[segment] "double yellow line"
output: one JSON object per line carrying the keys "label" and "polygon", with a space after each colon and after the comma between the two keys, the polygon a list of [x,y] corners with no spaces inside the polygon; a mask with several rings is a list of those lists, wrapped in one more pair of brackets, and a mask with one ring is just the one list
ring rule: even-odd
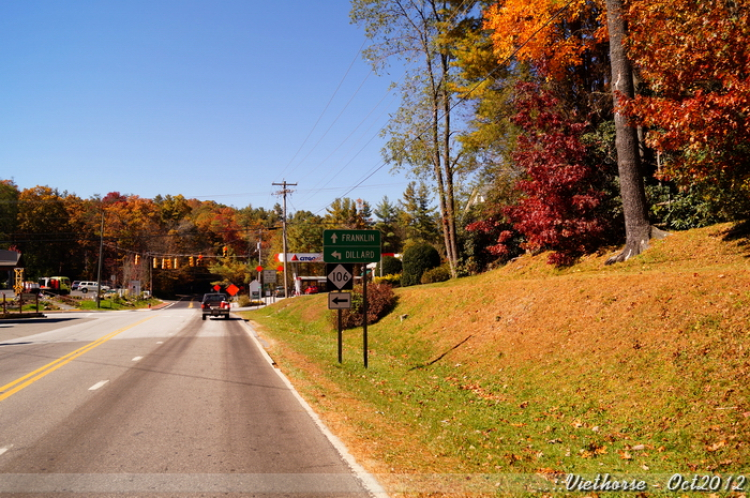
{"label": "double yellow line", "polygon": [[0,387],[0,402],[35,382],[89,351],[106,342],[121,333],[145,322],[154,317],[150,317],[110,333],[42,367],[27,374],[4,386]]}

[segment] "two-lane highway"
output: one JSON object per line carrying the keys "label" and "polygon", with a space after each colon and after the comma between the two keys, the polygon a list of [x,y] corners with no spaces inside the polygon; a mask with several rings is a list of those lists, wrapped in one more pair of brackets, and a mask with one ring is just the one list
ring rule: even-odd
{"label": "two-lane highway", "polygon": [[70,497],[139,496],[369,496],[381,493],[375,481],[341,455],[268,361],[241,320],[200,319],[200,314],[184,302],[159,311],[66,314],[45,321],[0,323],[0,496],[63,496]]}

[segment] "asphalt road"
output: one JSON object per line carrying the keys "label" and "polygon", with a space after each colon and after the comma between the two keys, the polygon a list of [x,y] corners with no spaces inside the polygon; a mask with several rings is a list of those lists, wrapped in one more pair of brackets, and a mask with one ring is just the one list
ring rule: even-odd
{"label": "asphalt road", "polygon": [[202,319],[192,303],[177,303],[165,309],[149,311],[62,314],[43,320],[18,322],[0,321],[0,496],[133,497],[291,496],[362,497],[379,494],[379,487],[321,429],[283,377],[274,369],[242,320]]}

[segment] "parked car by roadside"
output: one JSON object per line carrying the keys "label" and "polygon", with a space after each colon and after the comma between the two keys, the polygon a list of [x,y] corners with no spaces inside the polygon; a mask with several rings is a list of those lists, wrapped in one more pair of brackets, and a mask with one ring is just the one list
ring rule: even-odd
{"label": "parked car by roadside", "polygon": [[[96,292],[97,288],[97,282],[87,281],[81,281],[78,286],[78,290],[85,294],[89,292]],[[101,289],[104,293],[111,288],[105,285],[101,285]]]}

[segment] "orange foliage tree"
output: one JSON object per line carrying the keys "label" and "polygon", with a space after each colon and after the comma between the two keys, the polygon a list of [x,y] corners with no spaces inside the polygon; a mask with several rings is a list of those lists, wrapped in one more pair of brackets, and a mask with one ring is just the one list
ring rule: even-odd
{"label": "orange foliage tree", "polygon": [[570,68],[580,68],[586,64],[588,55],[597,50],[597,46],[606,39],[606,25],[601,2],[588,0],[507,0],[491,5],[485,12],[485,28],[491,30],[491,36],[498,59],[505,60],[513,56],[516,60],[531,62],[550,79],[562,79],[570,76]]}

